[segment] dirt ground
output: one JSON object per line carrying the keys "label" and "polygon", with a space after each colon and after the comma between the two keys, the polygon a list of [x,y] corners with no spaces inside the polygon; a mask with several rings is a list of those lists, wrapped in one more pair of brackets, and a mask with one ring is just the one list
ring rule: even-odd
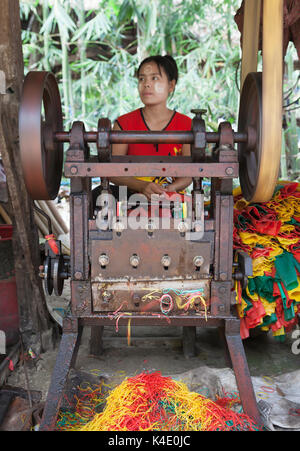
{"label": "dirt ground", "polygon": [[[102,355],[97,357],[91,355],[89,350],[90,328],[86,327],[83,333],[76,364],[76,369],[105,377],[113,385],[121,382],[124,378],[144,372],[160,371],[164,375],[173,375],[182,373],[205,365],[214,368],[226,368],[224,349],[217,329],[205,329],[197,328],[197,336],[196,340],[197,356],[188,359],[184,357],[182,349],[182,327],[160,326],[155,327],[137,326],[131,327],[131,337],[128,345],[127,326],[120,326],[116,332],[116,326],[112,320],[112,326],[105,326],[103,336],[104,351]],[[277,342],[270,334],[263,333],[243,341],[251,376],[274,376],[300,369],[300,356],[292,353],[292,345],[294,341],[292,333],[287,335],[284,343]],[[41,391],[44,400],[46,396],[58,350],[58,345],[52,350],[48,351],[27,363],[29,389]],[[53,296],[48,298],[49,309],[57,320],[62,321],[60,316],[68,304],[70,293],[68,284],[66,284],[63,294],[60,298]],[[25,372],[23,366],[17,366],[8,379],[8,384],[26,388]]]}

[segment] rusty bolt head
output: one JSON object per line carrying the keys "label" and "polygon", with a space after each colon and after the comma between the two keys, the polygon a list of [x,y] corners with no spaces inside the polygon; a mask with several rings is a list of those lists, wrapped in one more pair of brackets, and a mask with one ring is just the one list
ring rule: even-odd
{"label": "rusty bolt head", "polygon": [[99,262],[101,266],[107,266],[109,262],[109,258],[107,254],[104,253],[100,255],[99,258]]}
{"label": "rusty bolt head", "polygon": [[113,294],[110,292],[105,291],[102,296],[102,303],[106,304],[110,302],[113,298]]}
{"label": "rusty bolt head", "polygon": [[195,232],[199,232],[198,233],[202,231],[204,226],[204,224],[200,221],[195,221],[194,226],[194,228]]}
{"label": "rusty bolt head", "polygon": [[82,272],[78,271],[77,270],[74,274],[74,278],[77,280],[81,280],[83,275]]}
{"label": "rusty bolt head", "polygon": [[227,167],[225,171],[226,174],[228,175],[232,175],[234,171],[232,167]]}
{"label": "rusty bolt head", "polygon": [[132,300],[134,303],[135,307],[138,307],[140,305],[141,297],[138,293],[134,293],[132,296]]}
{"label": "rusty bolt head", "polygon": [[82,202],[82,201],[81,197],[75,197],[74,199],[74,203],[76,206],[80,206]]}
{"label": "rusty bolt head", "polygon": [[201,256],[195,256],[193,260],[193,262],[196,267],[200,267],[202,266],[204,262],[204,258]]}
{"label": "rusty bolt head", "polygon": [[161,262],[164,267],[166,267],[170,266],[171,262],[171,258],[170,256],[166,254],[167,255],[163,255],[162,259],[161,257]]}
{"label": "rusty bolt head", "polygon": [[75,166],[71,166],[70,171],[72,175],[76,175],[78,171],[78,168]]}
{"label": "rusty bolt head", "polygon": [[181,233],[185,233],[188,229],[188,228],[187,224],[183,221],[181,221],[180,223],[179,221],[178,227],[178,231]]}
{"label": "rusty bolt head", "polygon": [[139,256],[135,254],[133,254],[130,258],[130,262],[131,266],[136,268],[139,264],[140,260]]}

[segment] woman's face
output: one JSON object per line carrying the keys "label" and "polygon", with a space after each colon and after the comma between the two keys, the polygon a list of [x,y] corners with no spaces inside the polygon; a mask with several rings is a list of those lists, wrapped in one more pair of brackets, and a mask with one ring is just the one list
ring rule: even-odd
{"label": "woman's face", "polygon": [[152,62],[143,64],[139,71],[138,80],[138,89],[140,97],[145,106],[150,105],[166,104],[169,94],[174,91],[175,85],[175,80],[169,81],[167,76],[165,72],[162,68],[159,68],[155,62]]}

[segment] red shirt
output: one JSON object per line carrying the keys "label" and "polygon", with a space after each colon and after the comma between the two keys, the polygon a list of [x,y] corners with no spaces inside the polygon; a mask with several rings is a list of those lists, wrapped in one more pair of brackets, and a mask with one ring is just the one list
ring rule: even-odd
{"label": "red shirt", "polygon": [[[154,155],[159,156],[175,156],[181,154],[182,144],[143,144],[140,143],[136,144],[128,144],[128,155],[137,155],[150,156]],[[140,108],[131,112],[121,116],[116,120],[121,129],[127,131],[149,131],[149,129],[143,115],[142,108]],[[191,130],[192,121],[189,117],[175,111],[174,112],[170,120],[163,130],[166,131],[187,131]]]}

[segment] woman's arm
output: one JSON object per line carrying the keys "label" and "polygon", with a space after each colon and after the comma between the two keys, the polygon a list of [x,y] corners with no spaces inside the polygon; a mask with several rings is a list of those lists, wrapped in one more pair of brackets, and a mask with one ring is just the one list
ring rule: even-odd
{"label": "woman's arm", "polygon": [[[144,180],[139,180],[134,177],[125,177],[110,177],[110,181],[116,185],[121,186],[126,185],[130,189],[137,192],[141,193],[145,195],[150,199],[152,194],[156,194],[160,195],[165,193],[165,190],[159,185],[155,183],[143,181]],[[112,155],[114,156],[127,155],[128,149],[128,144],[114,144],[112,147]],[[116,121],[112,130],[121,130]]]}
{"label": "woman's arm", "polygon": [[[192,178],[190,177],[178,177],[173,181],[174,182],[166,187],[166,191],[172,192],[184,190],[187,187],[192,183]],[[182,153],[180,153],[184,156],[190,156],[191,154],[190,144],[184,144],[182,147]]]}

